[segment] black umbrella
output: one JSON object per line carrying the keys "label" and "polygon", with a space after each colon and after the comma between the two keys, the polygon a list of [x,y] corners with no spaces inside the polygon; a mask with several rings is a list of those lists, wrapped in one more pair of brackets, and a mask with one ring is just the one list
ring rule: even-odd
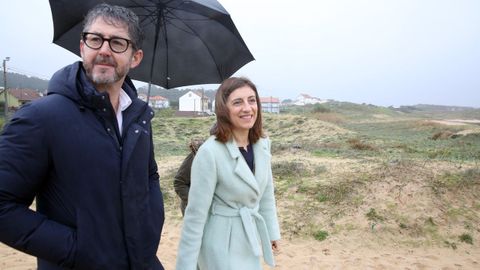
{"label": "black umbrella", "polygon": [[88,10],[97,4],[103,2],[110,4],[128,7],[138,15],[145,34],[145,38],[142,48],[144,52],[144,57],[140,65],[130,71],[129,76],[134,79],[151,83],[167,88],[198,84],[219,83],[230,76],[244,65],[254,59],[231,19],[229,14],[220,3],[214,0],[192,0],[188,1],[170,0],[87,0],[80,1],[61,0],[49,0],[54,24],[54,43],[80,56],[79,47],[80,34],[82,30],[82,22]]}

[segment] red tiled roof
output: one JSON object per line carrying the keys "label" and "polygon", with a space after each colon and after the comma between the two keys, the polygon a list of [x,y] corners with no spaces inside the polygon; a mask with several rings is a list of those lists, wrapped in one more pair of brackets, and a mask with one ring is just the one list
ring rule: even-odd
{"label": "red tiled roof", "polygon": [[30,89],[20,89],[16,88],[18,89],[8,89],[8,93],[9,93],[13,96],[20,101],[31,101],[40,98],[41,96],[37,91]]}
{"label": "red tiled roof", "polygon": [[278,103],[280,102],[278,98],[272,97],[260,97],[260,102],[263,103]]}
{"label": "red tiled roof", "polygon": [[160,96],[152,96],[151,95],[150,100],[168,100],[164,97]]}

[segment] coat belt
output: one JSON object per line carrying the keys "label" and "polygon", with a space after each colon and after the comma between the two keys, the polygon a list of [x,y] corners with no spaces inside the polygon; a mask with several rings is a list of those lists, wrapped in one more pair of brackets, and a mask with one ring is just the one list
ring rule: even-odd
{"label": "coat belt", "polygon": [[256,225],[256,228],[260,237],[264,260],[267,264],[273,267],[275,265],[274,260],[270,239],[267,227],[264,219],[258,212],[258,206],[253,209],[247,207],[243,207],[239,209],[237,209],[226,206],[220,204],[214,203],[211,211],[213,215],[217,215],[229,217],[240,217],[250,245],[253,252],[256,256],[260,256],[259,242],[256,234],[254,225]]}

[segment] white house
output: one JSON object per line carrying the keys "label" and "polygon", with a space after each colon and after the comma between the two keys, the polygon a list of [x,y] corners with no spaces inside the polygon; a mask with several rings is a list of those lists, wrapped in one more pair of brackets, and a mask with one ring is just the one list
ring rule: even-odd
{"label": "white house", "polygon": [[304,105],[311,104],[324,103],[328,101],[326,100],[322,100],[318,98],[314,97],[309,96],[311,95],[305,94],[300,94],[296,99],[293,104],[296,105]]}
{"label": "white house", "polygon": [[260,97],[260,100],[262,108],[262,112],[277,113],[281,112],[280,111],[280,102],[278,98],[270,97]]}
{"label": "white house", "polygon": [[160,96],[151,96],[149,100],[149,105],[153,108],[157,109],[164,108],[168,108],[169,106],[169,100],[164,97]]}
{"label": "white house", "polygon": [[[160,96],[151,96],[148,102],[150,107],[157,109],[170,107],[169,101],[167,98]],[[142,93],[140,93],[139,95],[138,93],[138,98],[143,101],[147,102],[147,95]]]}
{"label": "white house", "polygon": [[208,106],[209,98],[200,91],[190,91],[185,94],[179,98],[179,111],[201,112],[208,112]]}

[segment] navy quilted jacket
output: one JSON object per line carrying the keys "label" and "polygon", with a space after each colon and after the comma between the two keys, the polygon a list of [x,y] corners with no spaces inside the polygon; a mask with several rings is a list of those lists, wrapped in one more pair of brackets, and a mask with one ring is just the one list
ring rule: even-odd
{"label": "navy quilted jacket", "polygon": [[[0,241],[12,247],[38,257],[38,270],[67,269],[148,269],[157,270],[163,268],[156,255],[164,219],[163,201],[153,149],[151,123],[153,112],[146,103],[138,99],[132,82],[127,78],[122,88],[128,93],[133,102],[123,113],[123,131],[120,137],[114,112],[107,95],[96,91],[85,75],[81,62],[77,62],[58,71],[49,83],[49,95],[22,107],[5,127],[0,137]],[[28,208],[36,198],[36,212]]]}

